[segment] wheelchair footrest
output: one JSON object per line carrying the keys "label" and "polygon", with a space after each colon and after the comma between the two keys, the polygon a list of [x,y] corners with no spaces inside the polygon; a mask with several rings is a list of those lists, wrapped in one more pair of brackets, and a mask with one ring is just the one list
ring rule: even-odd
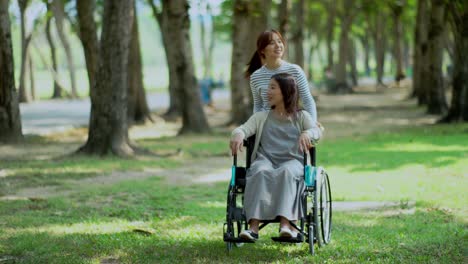
{"label": "wheelchair footrest", "polygon": [[271,237],[272,240],[276,242],[296,243],[300,243],[304,242],[304,238],[303,238],[302,234],[298,234],[297,237],[293,238],[281,237]]}
{"label": "wheelchair footrest", "polygon": [[225,242],[242,243],[255,243],[255,241],[253,241],[245,239],[238,237],[233,237],[229,238],[225,237],[224,240]]}

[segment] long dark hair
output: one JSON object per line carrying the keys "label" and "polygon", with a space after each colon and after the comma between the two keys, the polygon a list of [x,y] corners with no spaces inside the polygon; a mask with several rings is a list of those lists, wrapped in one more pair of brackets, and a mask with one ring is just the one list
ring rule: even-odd
{"label": "long dark hair", "polygon": [[294,116],[299,109],[298,104],[298,94],[296,80],[291,74],[287,73],[277,73],[272,76],[271,79],[274,79],[278,84],[280,88],[283,97],[283,101],[285,110],[288,115],[294,114]]}
{"label": "long dark hair", "polygon": [[258,69],[263,65],[262,61],[265,57],[261,52],[265,47],[269,45],[270,42],[273,38],[273,34],[276,34],[281,40],[284,46],[286,46],[285,40],[282,36],[279,31],[272,29],[260,33],[260,34],[257,39],[257,48],[250,61],[249,61],[247,70],[245,72],[245,77],[248,78]]}

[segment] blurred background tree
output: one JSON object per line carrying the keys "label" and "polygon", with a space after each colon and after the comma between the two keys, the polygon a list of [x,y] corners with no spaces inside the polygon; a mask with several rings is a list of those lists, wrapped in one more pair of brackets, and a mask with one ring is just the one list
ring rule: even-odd
{"label": "blurred background tree", "polygon": [[[126,21],[132,31],[128,47],[125,71],[126,83],[118,96],[124,98],[127,116],[124,127],[153,120],[146,98],[146,93],[169,93],[169,108],[163,116],[170,119],[181,118],[184,125],[180,132],[204,133],[209,130],[202,104],[193,98],[200,98],[198,81],[207,80],[225,83],[230,91],[231,113],[226,123],[238,124],[243,122],[252,114],[252,99],[248,81],[244,75],[245,67],[255,50],[257,34],[269,28],[279,29],[288,43],[285,59],[302,66],[307,75],[313,93],[353,93],[360,82],[374,79],[378,91],[389,89],[393,80],[396,87],[403,80],[411,85],[410,97],[417,99],[418,104],[426,107],[428,113],[440,115],[443,122],[468,121],[467,76],[467,2],[462,0],[341,0],[337,1],[317,0],[232,0],[185,0],[181,1],[131,0],[137,18]],[[103,45],[102,40],[105,6],[103,0],[2,0],[3,32],[11,31],[11,41],[5,38],[0,43],[2,72],[1,123],[20,124],[21,116],[15,112],[19,104],[47,98],[66,98],[89,97],[93,103],[100,95],[98,83]],[[18,131],[18,124],[0,131],[0,136],[10,135],[13,127]],[[92,103],[91,119],[100,118]],[[6,82],[11,75],[14,69],[13,82]],[[177,15],[185,20],[176,20]]]}

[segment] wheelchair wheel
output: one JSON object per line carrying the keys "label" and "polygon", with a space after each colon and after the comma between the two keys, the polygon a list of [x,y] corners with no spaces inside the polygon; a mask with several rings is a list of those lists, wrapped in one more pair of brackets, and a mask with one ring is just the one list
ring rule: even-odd
{"label": "wheelchair wheel", "polygon": [[[230,239],[235,237],[234,221],[233,220],[234,213],[233,211],[235,207],[235,199],[233,191],[233,187],[229,186],[227,197],[227,201],[226,220],[226,228],[224,236]],[[226,241],[226,248],[229,253],[232,250],[234,242]]]}
{"label": "wheelchair wheel", "polygon": [[327,174],[323,168],[319,167],[317,174],[316,190],[317,204],[317,217],[316,222],[317,236],[317,240],[319,247],[327,244],[330,242],[331,232],[331,214],[332,210],[331,197],[331,192],[329,183],[329,179]]}
{"label": "wheelchair wheel", "polygon": [[305,198],[306,204],[307,213],[306,217],[307,223],[306,222],[307,233],[307,237],[306,242],[310,243],[309,244],[309,251],[313,256],[314,252],[314,248],[315,244],[318,240],[317,236],[318,234],[317,230],[319,229],[317,227],[318,219],[317,200],[316,191],[310,191],[306,196],[306,200]]}
{"label": "wheelchair wheel", "polygon": [[308,226],[308,234],[309,250],[310,254],[314,255],[314,226],[311,222]]}
{"label": "wheelchair wheel", "polygon": [[324,244],[328,244],[331,239],[332,215],[332,201],[331,192],[328,174],[323,170],[322,173],[322,180],[320,194],[320,225],[321,237]]}

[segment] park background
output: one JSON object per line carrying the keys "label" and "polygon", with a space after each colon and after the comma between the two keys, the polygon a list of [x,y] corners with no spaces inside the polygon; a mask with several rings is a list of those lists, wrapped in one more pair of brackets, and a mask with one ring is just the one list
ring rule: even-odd
{"label": "park background", "polygon": [[[466,25],[466,19],[457,24],[455,19],[466,17],[467,7],[464,1],[209,1],[214,17],[208,15],[206,1],[190,1],[190,28],[177,28],[172,30],[190,32],[193,57],[193,74],[198,81],[182,84],[201,105],[183,111],[206,115],[207,126],[184,130],[184,117],[171,112],[171,84],[163,36],[151,5],[162,14],[168,9],[183,6],[185,1],[135,1],[138,21],[142,78],[147,101],[137,103],[136,108],[146,104],[148,111],[141,120],[129,115],[126,125],[133,152],[119,152],[106,145],[104,153],[81,151],[89,138],[89,81],[82,41],[77,34],[77,1],[49,1],[53,5],[61,3],[66,15],[63,25],[76,69],[76,99],[73,94],[66,54],[54,25],[50,29],[56,46],[56,75],[51,74],[52,58],[45,31],[48,16],[53,24],[58,18],[42,1],[9,1],[15,80],[19,93],[23,134],[18,138],[4,140],[0,148],[0,263],[163,263],[176,261],[191,263],[261,262],[276,263],[332,262],[343,263],[375,262],[380,263],[461,263],[466,261],[466,209],[467,163],[466,84],[461,85],[461,95],[457,98],[455,76],[466,73],[466,36],[456,30]],[[272,27],[284,30],[288,43],[287,60],[304,64],[318,108],[319,119],[326,128],[325,136],[318,148],[318,164],[326,168],[331,178],[332,194],[336,207],[333,216],[332,243],[310,256],[305,245],[293,246],[274,244],[269,238],[278,230],[268,227],[255,245],[246,245],[227,254],[222,235],[231,160],[227,149],[230,131],[250,115],[249,88],[242,76],[242,70],[254,50],[256,34],[263,29]],[[29,65],[22,54],[21,21],[18,3],[26,3],[26,33],[33,32],[28,50],[33,66],[33,72],[26,67],[21,78],[22,64]],[[205,78],[223,84],[213,88],[213,105],[204,105],[200,99],[200,82]],[[418,60],[426,71],[414,71],[419,45],[429,47],[430,55]],[[95,18],[100,32],[103,22],[104,1],[96,1]],[[350,30],[347,38],[356,48],[347,47],[345,57],[339,47],[346,28]],[[428,44],[430,27],[442,21],[443,31],[437,31],[434,43]],[[213,36],[212,64],[207,72],[204,59]],[[425,43],[418,43],[416,35],[418,20],[426,31]],[[297,37],[302,35],[303,62],[296,61]],[[54,78],[62,89],[61,98],[54,98]],[[376,44],[383,35],[385,46],[378,53]],[[457,102],[461,102],[460,113],[452,114]],[[384,54],[385,65],[375,59],[378,54]],[[300,4],[304,5],[304,21],[300,21]],[[331,68],[333,78],[327,78],[325,68]],[[210,21],[216,22],[213,35]],[[241,35],[248,36],[243,40],[235,42]],[[204,21],[205,33],[199,26]],[[333,54],[330,61],[329,43]]]}

